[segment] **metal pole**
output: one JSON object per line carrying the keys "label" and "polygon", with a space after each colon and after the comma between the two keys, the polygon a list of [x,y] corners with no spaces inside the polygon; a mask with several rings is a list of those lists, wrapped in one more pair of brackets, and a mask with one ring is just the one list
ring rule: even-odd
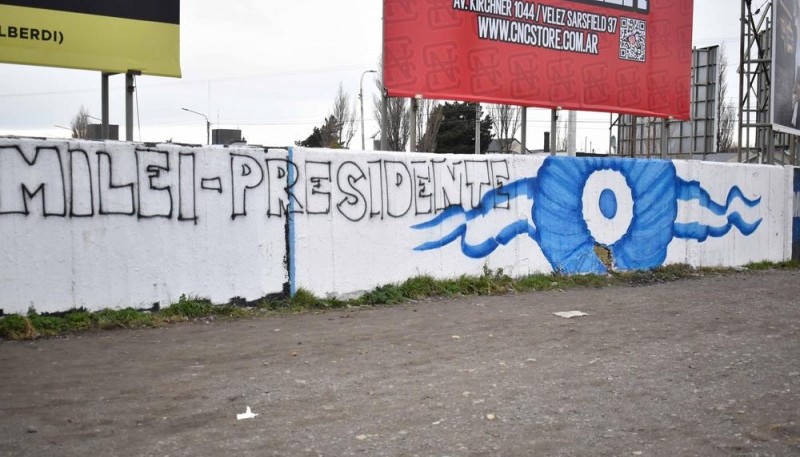
{"label": "metal pole", "polygon": [[180,108],[183,110],[201,116],[205,119],[206,123],[207,135],[207,140],[206,144],[210,144],[211,143],[210,138],[210,128],[211,124],[208,118],[205,114],[195,111],[188,109],[184,107],[185,108]]}
{"label": "metal pole", "polygon": [[480,124],[481,108],[480,103],[476,103],[476,109],[475,118],[476,116],[475,125],[475,154],[480,154]]}
{"label": "metal pole", "polygon": [[[745,120],[743,117],[744,104],[745,58],[745,35],[746,31],[745,18],[745,1],[743,0],[741,2],[740,27],[740,62],[738,70],[739,78],[738,123],[739,121],[737,152],[737,161],[741,163],[743,160],[742,153],[743,131]],[[718,100],[718,104],[724,101]],[[749,123],[749,113],[747,122]]]}
{"label": "metal pole", "polygon": [[613,142],[613,113],[609,113],[610,117],[609,136],[609,146],[608,153],[610,156],[612,152]]}
{"label": "metal pole", "polygon": [[384,151],[388,150],[388,99],[387,92],[385,87],[383,87],[381,97],[382,97],[381,110],[381,133],[380,148]]}
{"label": "metal pole", "polygon": [[669,137],[668,120],[666,119],[662,119],[661,132],[661,144],[660,159],[667,159],[667,153]]}
{"label": "metal pole", "polygon": [[558,108],[551,110],[551,117],[550,140],[550,152],[551,156],[556,156],[557,132]]}
{"label": "metal pole", "polygon": [[633,115],[632,118],[632,133],[631,146],[630,157],[634,158],[636,156],[637,142],[637,116]]}
{"label": "metal pole", "polygon": [[360,78],[359,93],[360,106],[361,120],[361,149],[365,151],[365,143],[364,120],[363,93],[363,77],[368,73],[377,73],[377,70],[367,70],[362,73]]}
{"label": "metal pole", "polygon": [[417,102],[417,98],[411,98],[410,103],[409,115],[410,139],[410,145],[409,152],[416,152],[417,134],[417,110],[418,106]]}
{"label": "metal pole", "polygon": [[110,73],[102,72],[101,77],[101,139],[105,140],[109,139],[109,81]]}
{"label": "metal pole", "polygon": [[[387,136],[388,130],[387,125],[388,127],[388,92],[384,84],[385,78],[385,73],[384,57],[382,54],[380,63],[381,87],[381,93],[382,101],[381,105],[380,146],[381,150],[386,151],[388,148],[388,140]],[[385,30],[381,27],[381,42],[385,43]],[[385,4],[382,2],[381,10],[382,18],[385,17]]]}
{"label": "metal pole", "polygon": [[521,153],[526,155],[527,151],[526,143],[527,145],[527,107],[524,106],[520,107],[521,111]]}
{"label": "metal pole", "polygon": [[766,154],[765,160],[761,162],[771,165],[775,163],[774,159],[774,155],[775,133],[771,128],[766,128],[765,130],[768,134]]}
{"label": "metal pole", "polygon": [[126,141],[133,141],[133,105],[134,83],[134,74],[128,71],[125,76],[126,86],[126,96],[125,100],[126,114]]}

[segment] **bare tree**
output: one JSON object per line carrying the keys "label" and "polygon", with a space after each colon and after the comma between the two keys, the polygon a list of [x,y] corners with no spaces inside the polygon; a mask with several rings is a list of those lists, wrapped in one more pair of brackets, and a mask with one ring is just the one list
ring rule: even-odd
{"label": "bare tree", "polygon": [[442,106],[435,100],[430,100],[424,99],[419,101],[416,123],[417,127],[417,132],[422,132],[418,139],[416,150],[422,152],[435,152],[438,132],[444,116]]}
{"label": "bare tree", "polygon": [[[405,151],[407,145],[409,140],[410,130],[410,125],[408,113],[408,101],[404,98],[387,98],[387,132],[381,132],[382,135],[386,134],[387,146],[388,150],[393,151]],[[378,94],[373,96],[373,113],[379,125],[382,125],[382,111],[383,99],[382,95],[384,92],[383,81],[382,62],[378,63],[378,77],[374,80],[378,89]]]}
{"label": "bare tree", "polygon": [[520,121],[521,115],[519,107],[510,105],[494,104],[489,106],[489,111],[492,121],[492,125],[499,144],[499,153],[513,153],[513,141],[520,126]]}
{"label": "bare tree", "polygon": [[344,148],[348,148],[351,141],[355,134],[356,108],[355,101],[351,104],[349,94],[345,92],[341,81],[334,102],[333,110],[331,114],[336,121],[335,136],[335,140]]}
{"label": "bare tree", "polygon": [[735,104],[727,100],[728,91],[727,76],[728,72],[727,65],[727,58],[724,46],[719,48],[718,68],[719,78],[719,84],[717,97],[717,110],[718,128],[716,142],[717,152],[724,152],[733,150],[736,146],[734,142],[734,131],[736,127],[737,110]]}
{"label": "bare tree", "polygon": [[81,104],[80,110],[75,115],[70,122],[70,126],[72,131],[72,138],[83,139],[88,138],[89,113],[87,109]]}

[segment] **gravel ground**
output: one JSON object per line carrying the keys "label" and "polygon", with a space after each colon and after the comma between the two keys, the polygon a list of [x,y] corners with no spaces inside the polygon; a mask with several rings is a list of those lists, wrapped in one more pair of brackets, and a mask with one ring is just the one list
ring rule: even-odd
{"label": "gravel ground", "polygon": [[[0,342],[0,456],[351,456],[800,456],[800,271],[742,272],[660,284],[422,301],[398,306],[223,322],[197,322],[156,329],[104,332],[31,342]],[[563,320],[551,312],[582,310],[589,316]],[[237,421],[248,405],[257,417]]]}

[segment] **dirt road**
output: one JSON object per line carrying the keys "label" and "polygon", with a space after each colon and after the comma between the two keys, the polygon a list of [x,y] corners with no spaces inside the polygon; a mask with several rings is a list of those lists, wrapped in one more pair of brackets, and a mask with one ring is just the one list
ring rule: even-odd
{"label": "dirt road", "polygon": [[[5,456],[382,456],[775,456],[800,455],[800,272],[739,273],[656,285],[424,301],[393,307],[226,322],[182,324],[168,328],[100,333],[31,342],[0,342],[0,455]],[[551,312],[582,310],[589,316],[566,320]],[[235,418],[249,406],[258,417],[242,420]]]}

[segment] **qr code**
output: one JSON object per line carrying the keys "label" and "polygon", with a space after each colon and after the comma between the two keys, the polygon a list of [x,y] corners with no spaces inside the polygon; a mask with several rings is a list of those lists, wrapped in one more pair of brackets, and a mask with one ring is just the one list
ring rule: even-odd
{"label": "qr code", "polygon": [[646,40],[646,21],[623,17],[620,17],[620,59],[642,62],[645,62]]}

